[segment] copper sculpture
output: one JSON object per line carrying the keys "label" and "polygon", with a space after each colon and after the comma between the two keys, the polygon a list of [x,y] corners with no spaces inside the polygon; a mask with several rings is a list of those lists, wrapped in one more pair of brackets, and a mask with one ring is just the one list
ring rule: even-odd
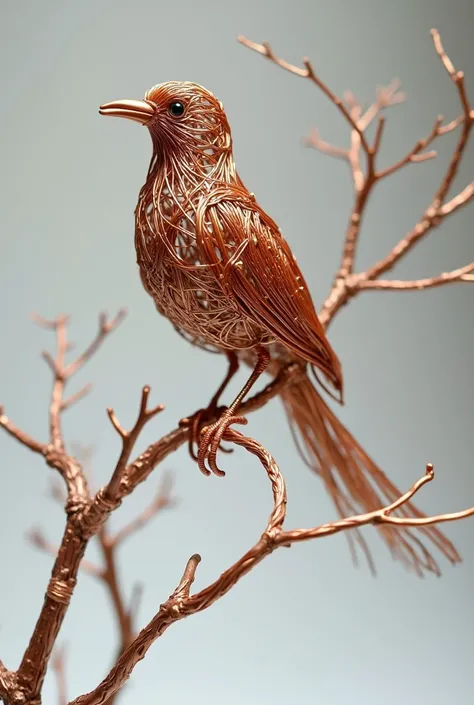
{"label": "copper sculpture", "polygon": [[197,84],[170,82],[151,88],[143,101],[120,101],[101,106],[101,114],[123,117],[146,124],[152,137],[153,154],[146,182],[141,190],[136,211],[135,245],[143,285],[154,300],[158,311],[167,317],[178,331],[200,347],[228,353],[233,364],[236,355],[253,350],[257,359],[249,380],[231,405],[205,433],[199,447],[198,464],[203,473],[210,473],[204,465],[207,454],[210,471],[222,476],[216,462],[216,452],[227,427],[243,420],[236,415],[239,405],[272,359],[285,364],[299,362],[304,371],[307,363],[320,370],[337,392],[342,393],[342,376],[340,364],[325,335],[314,308],[308,288],[289,247],[278,228],[244,186],[237,173],[233,157],[231,132],[222,104],[207,90]]}
{"label": "copper sculpture", "polygon": [[[342,517],[356,511],[372,512],[383,503],[394,501],[400,493],[353,438],[326,403],[317,387],[320,373],[342,399],[342,373],[339,361],[329,343],[315,310],[307,284],[288,245],[275,222],[260,207],[254,195],[247,190],[237,172],[233,156],[231,131],[222,103],[200,85],[184,82],[169,82],[152,87],[142,100],[121,100],[101,105],[100,114],[126,118],[147,126],[152,139],[153,153],[146,181],[141,189],[135,213],[135,244],[142,283],[158,309],[192,344],[230,356],[229,373],[219,395],[238,367],[238,359],[249,361],[254,370],[236,398],[201,434],[197,459],[201,472],[223,475],[216,462],[217,450],[230,424],[247,422],[238,412],[240,405],[260,375],[270,366],[276,378],[284,367],[296,367],[292,382],[284,387],[281,394],[294,435],[302,440],[301,456],[321,476]],[[381,531],[391,550],[402,556],[411,550],[402,533]],[[434,527],[427,532],[432,541],[454,562],[458,559],[453,545]],[[201,421],[216,411],[218,400],[215,396],[208,411],[193,417],[191,443],[198,434]],[[308,373],[312,370],[315,385]]]}
{"label": "copper sculpture", "polygon": [[[57,550],[37,531],[30,534],[35,545],[54,554],[55,560],[37,621],[18,669],[10,669],[0,659],[0,697],[6,705],[40,705],[46,668],[51,664],[57,675],[60,705],[67,703],[63,652],[57,648],[57,637],[75,590],[80,568],[101,579],[110,593],[119,626],[121,642],[117,659],[105,678],[93,690],[70,701],[68,705],[111,705],[148,649],[174,622],[204,610],[227,593],[240,579],[279,547],[345,532],[349,536],[366,524],[399,533],[393,548],[421,575],[427,570],[439,575],[440,568],[417,535],[410,533],[411,527],[424,532],[434,524],[459,520],[474,515],[474,507],[455,513],[424,517],[410,505],[410,499],[435,477],[431,465],[426,466],[426,473],[405,493],[398,492],[386,481],[355,441],[326,410],[317,430],[322,433],[324,423],[341,427],[340,448],[352,454],[338,458],[337,471],[351,470],[356,463],[378,476],[382,492],[396,494],[384,504],[378,501],[373,510],[310,528],[287,529],[285,524],[287,497],[284,478],[274,458],[260,443],[228,427],[223,439],[257,457],[271,484],[273,506],[262,533],[253,546],[211,583],[194,593],[191,589],[200,558],[197,554],[190,557],[176,588],[141,632],[135,624],[136,594],[131,604],[117,586],[114,548],[171,501],[166,488],[141,515],[113,537],[104,528],[111,513],[175,450],[195,437],[196,425],[215,423],[221,414],[216,397],[209,410],[194,415],[132,459],[133,450],[144,426],[162,410],[162,406],[148,407],[150,388],[143,388],[135,422],[129,431],[123,428],[112,408],[107,413],[122,445],[108,483],[97,491],[92,491],[84,464],[64,437],[63,416],[67,409],[84,397],[90,389],[87,385],[71,396],[65,394],[71,380],[123,319],[123,311],[114,318],[100,317],[97,335],[76,360],[66,361],[70,346],[67,336],[68,318],[62,315],[50,322],[37,317],[38,323],[54,332],[57,342],[56,355],[43,354],[52,372],[53,383],[49,408],[49,432],[45,440],[38,440],[17,426],[0,407],[0,427],[23,446],[44,459],[64,485],[64,495],[54,490],[66,513],[64,533]],[[341,264],[319,318],[325,329],[343,305],[360,292],[370,289],[392,290],[423,289],[453,282],[474,282],[474,263],[426,279],[406,281],[380,279],[422,238],[451,215],[474,199],[474,180],[453,196],[447,198],[474,126],[474,111],[466,94],[463,72],[457,71],[443,50],[438,33],[433,30],[434,46],[457,91],[461,107],[461,116],[446,124],[438,117],[427,137],[418,141],[408,154],[386,170],[378,170],[376,162],[384,124],[381,112],[401,99],[396,83],[378,92],[377,101],[364,112],[351,94],[339,100],[315,73],[308,60],[302,69],[276,57],[268,44],[256,44],[242,38],[242,42],[285,69],[318,85],[344,115],[351,129],[351,145],[348,151],[328,144],[315,135],[310,139],[313,147],[348,161],[352,172],[356,197],[346,236]],[[377,181],[409,163],[430,159],[435,153],[423,151],[441,135],[458,130],[457,141],[438,189],[419,222],[404,236],[388,255],[364,272],[354,272],[354,258],[367,197]],[[287,391],[301,384],[301,366],[299,361],[285,365],[275,352],[276,344],[271,342],[269,370],[275,378],[263,391],[242,402],[237,412],[243,417],[264,405],[274,397],[281,394],[288,408]],[[358,497],[358,473],[345,479],[352,496],[343,495],[335,478],[330,490],[344,502],[339,511],[368,498]],[[98,538],[104,559],[104,567],[83,560],[88,543]],[[309,435],[314,423],[311,406],[299,399],[298,404],[309,416],[301,428]],[[375,141],[370,143],[365,131],[372,120],[378,119]],[[454,562],[460,559],[453,548],[447,555]],[[440,547],[447,549],[446,540],[440,538]],[[247,360],[248,351],[238,353]]]}

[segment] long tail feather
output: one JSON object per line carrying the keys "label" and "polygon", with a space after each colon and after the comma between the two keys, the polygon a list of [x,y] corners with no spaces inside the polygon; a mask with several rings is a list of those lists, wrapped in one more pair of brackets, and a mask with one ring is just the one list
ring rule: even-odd
{"label": "long tail feather", "polygon": [[[282,392],[282,398],[296,443],[304,462],[320,476],[333,500],[341,517],[374,511],[393,502],[402,494],[369,456],[327,405],[307,375],[300,378]],[[426,571],[440,574],[440,569],[437,562],[416,534],[421,533],[453,564],[461,560],[454,546],[436,527],[429,526],[414,530],[385,526],[376,527],[394,557],[402,561],[421,575]],[[355,555],[354,539],[358,542],[370,565],[374,569],[369,549],[360,532],[347,532],[353,554]],[[411,503],[407,503],[396,512],[400,516],[424,517],[423,513]]]}

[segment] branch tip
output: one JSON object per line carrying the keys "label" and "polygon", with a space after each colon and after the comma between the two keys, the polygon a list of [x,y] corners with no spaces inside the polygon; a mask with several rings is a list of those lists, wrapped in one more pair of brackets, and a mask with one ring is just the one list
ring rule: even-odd
{"label": "branch tip", "polygon": [[201,560],[201,556],[198,554],[193,554],[189,559],[179,584],[173,594],[171,599],[176,598],[184,598],[189,597],[191,587],[195,579],[197,568]]}
{"label": "branch tip", "polygon": [[34,312],[30,314],[31,320],[38,325],[46,329],[53,330],[57,330],[59,327],[68,325],[70,321],[70,316],[66,314],[60,314],[54,319],[48,319],[42,316],[38,312]]}
{"label": "branch tip", "polygon": [[60,408],[61,412],[66,410],[76,403],[81,400],[91,392],[93,387],[91,383],[88,383],[82,387],[78,392],[72,395],[66,399],[62,401]]}
{"label": "branch tip", "polygon": [[111,407],[107,407],[106,412],[113,426],[117,432],[121,437],[123,439],[127,438],[129,434],[121,425],[117,417],[113,408]]}

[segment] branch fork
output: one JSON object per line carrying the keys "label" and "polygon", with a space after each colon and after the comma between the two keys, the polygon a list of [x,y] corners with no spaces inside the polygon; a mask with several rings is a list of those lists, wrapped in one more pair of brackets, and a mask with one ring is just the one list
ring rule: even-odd
{"label": "branch fork", "polygon": [[[474,278],[474,263],[428,278],[409,281],[380,279],[382,275],[389,271],[424,237],[447,217],[472,201],[474,197],[474,180],[448,201],[446,197],[452,185],[465,152],[474,122],[474,111],[467,94],[463,72],[456,69],[444,50],[438,31],[433,29],[431,33],[435,50],[457,91],[462,114],[444,125],[444,116],[437,116],[427,137],[418,140],[412,149],[394,164],[384,168],[377,167],[386,121],[382,111],[405,101],[405,95],[399,91],[400,83],[394,80],[386,88],[378,88],[375,102],[365,111],[352,93],[346,92],[343,99],[338,98],[316,74],[308,58],[303,60],[303,69],[276,56],[268,42],[259,44],[239,35],[238,41],[290,73],[309,80],[323,92],[342,114],[351,129],[351,144],[349,148],[338,147],[321,139],[317,130],[313,131],[306,144],[330,156],[346,161],[350,168],[354,185],[355,199],[347,230],[341,263],[332,288],[320,312],[320,319],[327,327],[338,310],[359,292],[376,289],[398,291],[421,290],[456,282],[472,282]],[[429,161],[437,156],[434,150],[426,151],[435,140],[459,128],[460,133],[456,147],[440,185],[421,219],[399,242],[388,255],[364,272],[353,274],[360,231],[368,201],[376,183],[409,165]],[[372,144],[366,137],[366,130],[376,118],[377,123]],[[361,167],[361,152],[365,158],[366,170]]]}

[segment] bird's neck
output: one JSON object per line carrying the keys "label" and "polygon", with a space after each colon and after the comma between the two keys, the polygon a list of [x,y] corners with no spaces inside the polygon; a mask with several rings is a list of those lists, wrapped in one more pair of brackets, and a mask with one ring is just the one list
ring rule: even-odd
{"label": "bird's neck", "polygon": [[162,151],[158,148],[154,148],[154,153],[151,161],[147,180],[154,180],[161,177],[176,184],[181,184],[185,190],[194,189],[206,185],[208,189],[215,182],[221,182],[234,183],[238,180],[231,144],[204,149],[190,148],[177,151]]}

